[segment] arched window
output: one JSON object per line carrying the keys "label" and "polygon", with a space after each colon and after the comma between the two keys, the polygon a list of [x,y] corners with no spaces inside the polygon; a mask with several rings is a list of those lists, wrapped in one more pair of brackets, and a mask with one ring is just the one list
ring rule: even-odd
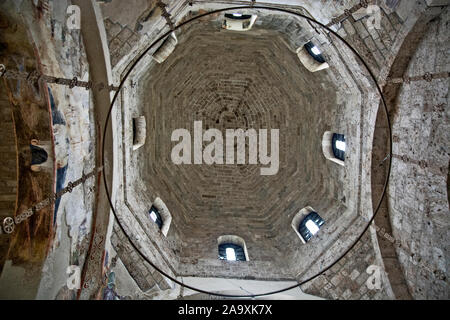
{"label": "arched window", "polygon": [[257,17],[257,15],[253,15],[237,13],[228,14],[229,13],[225,14],[225,18],[222,26],[224,29],[238,31],[247,31],[251,29]]}
{"label": "arched window", "polygon": [[145,144],[146,136],[146,121],[145,116],[141,116],[137,118],[133,118],[132,127],[133,125],[133,150],[137,150]]}
{"label": "arched window", "polygon": [[293,229],[304,244],[310,240],[319,230],[324,223],[325,222],[317,213],[312,207],[308,206],[300,210],[294,217],[292,221],[291,225]]}
{"label": "arched window", "polygon": [[321,64],[326,62],[319,48],[310,41],[311,42],[306,43],[304,46],[307,51],[317,62],[321,63]]}
{"label": "arched window", "polygon": [[334,133],[327,130],[324,134],[322,142],[322,148],[324,155],[327,159],[332,161],[340,165],[344,166],[346,147],[346,142],[345,135],[341,134]]}
{"label": "arched window", "polygon": [[308,214],[302,221],[299,226],[298,230],[303,239],[307,242],[318,232],[320,228],[324,223],[325,222],[317,213],[313,211]]}
{"label": "arched window", "polygon": [[323,56],[321,50],[312,42],[310,41],[303,46],[297,49],[297,53],[298,57],[303,65],[311,72],[316,72],[324,69],[329,68],[329,64],[328,64]]}
{"label": "arched window", "polygon": [[245,242],[242,238],[234,235],[225,235],[218,238],[218,257],[220,260],[233,261],[249,261],[248,253]]}
{"label": "arched window", "polygon": [[342,161],[345,161],[345,148],[346,150],[345,135],[341,134],[334,133],[332,137],[332,148],[334,156],[338,159]]}
{"label": "arched window", "polygon": [[150,218],[158,225],[159,229],[161,229],[163,224],[163,221],[161,216],[158,210],[155,206],[152,206],[150,210],[149,211]]}
{"label": "arched window", "polygon": [[156,223],[164,236],[168,236],[167,235],[169,231],[172,219],[171,213],[165,203],[158,197],[157,197],[152,204],[152,206],[150,210],[149,211],[149,216],[152,221]]}
{"label": "arched window", "polygon": [[219,246],[219,259],[223,260],[232,261],[246,261],[245,253],[244,249],[240,246],[235,244],[229,243],[225,243],[220,245]]}
{"label": "arched window", "polygon": [[229,19],[243,20],[247,20],[252,18],[252,15],[236,13],[230,14],[226,13],[228,14],[225,14],[225,17]]}
{"label": "arched window", "polygon": [[178,43],[177,37],[176,36],[174,32],[172,32],[164,41],[161,45],[155,52],[152,57],[152,58],[160,64],[164,62],[175,49],[175,48]]}

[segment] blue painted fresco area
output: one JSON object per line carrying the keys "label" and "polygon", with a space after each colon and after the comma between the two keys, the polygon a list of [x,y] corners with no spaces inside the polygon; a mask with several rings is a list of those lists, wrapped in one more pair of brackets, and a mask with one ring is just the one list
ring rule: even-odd
{"label": "blue painted fresco area", "polygon": [[[64,183],[66,178],[66,174],[68,166],[67,164],[65,167],[59,168],[57,169],[56,188],[56,192],[58,192],[64,188]],[[61,197],[60,197],[55,201],[55,205],[53,221],[54,225],[56,223],[57,213],[61,199]]]}
{"label": "blue painted fresco area", "polygon": [[116,276],[114,272],[110,272],[108,276],[108,280],[107,285],[103,292],[103,300],[121,300],[124,298],[116,293]]}
{"label": "blue painted fresco area", "polygon": [[[18,97],[20,97],[21,80],[19,78],[17,81],[16,91],[15,95]],[[20,72],[24,72],[25,69],[23,64],[19,64],[18,68]]]}
{"label": "blue painted fresco area", "polygon": [[[48,89],[50,100],[52,116],[52,123],[53,127],[63,125],[61,126],[65,126],[66,124],[64,117],[58,109],[57,109],[52,92],[50,88]],[[56,191],[57,193],[63,189],[66,178],[67,171],[68,167],[68,164],[63,167],[57,167],[56,184]],[[56,223],[57,213],[60,205],[61,197],[59,197],[55,202],[53,222],[54,226]],[[55,149],[57,142],[55,138]],[[67,143],[69,142],[67,138]]]}
{"label": "blue painted fresco area", "polygon": [[49,95],[50,99],[51,108],[52,116],[52,124],[55,125],[66,125],[66,123],[64,119],[64,117],[59,110],[58,110],[56,105],[54,99],[52,92],[50,88],[48,88]]}

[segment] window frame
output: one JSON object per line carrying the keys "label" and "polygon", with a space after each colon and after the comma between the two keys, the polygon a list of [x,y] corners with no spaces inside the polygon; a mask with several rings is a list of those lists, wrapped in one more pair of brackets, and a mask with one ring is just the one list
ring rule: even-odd
{"label": "window frame", "polygon": [[[162,229],[164,222],[160,213],[158,209],[157,209],[153,204],[148,212],[150,219],[157,225],[160,230],[162,230]],[[151,217],[151,213],[154,212],[157,218],[154,221],[153,218]]]}
{"label": "window frame", "polygon": [[140,117],[133,118],[132,121],[132,131],[133,151],[137,150],[143,146],[145,144],[146,140],[146,121],[145,116],[138,116]]}
{"label": "window frame", "polygon": [[[245,254],[245,249],[240,245],[228,242],[226,242],[218,245],[218,254],[219,260],[232,261],[237,261],[235,262],[242,261],[247,261],[246,252]],[[236,260],[228,260],[227,258],[226,249],[230,248],[234,249]]]}
{"label": "window frame", "polygon": [[[305,242],[306,243],[310,241],[320,230],[323,225],[324,225],[325,221],[316,211],[311,211],[302,219],[298,227],[298,231],[301,236]],[[318,230],[315,234],[312,234],[311,230],[306,226],[307,221],[311,221],[317,226]]]}
{"label": "window frame", "polygon": [[240,20],[251,20],[252,16],[251,14],[241,14],[241,16],[235,16],[234,13],[225,13],[225,18],[229,19]]}
{"label": "window frame", "polygon": [[233,13],[227,13],[224,15],[224,19],[222,24],[222,28],[227,30],[240,31],[250,31],[253,26],[257,18],[257,15],[253,14],[248,14],[242,13],[242,15],[240,16],[234,16]]}
{"label": "window frame", "polygon": [[343,158],[344,160],[340,160],[342,159],[336,157],[333,149],[336,149],[335,142],[333,142],[333,138],[334,134],[338,134],[336,132],[332,131],[325,131],[322,140],[322,150],[325,157],[327,159],[333,162],[342,166],[346,166],[345,165],[345,156],[348,150],[347,137],[345,133],[340,134],[344,137],[344,140],[346,144],[346,151],[343,152]]}
{"label": "window frame", "polygon": [[[297,235],[303,244],[306,244],[310,239],[305,240],[299,230],[300,225],[301,227],[302,221],[305,225],[307,221],[308,220],[305,220],[310,214],[314,212],[318,215],[317,211],[313,208],[311,206],[307,206],[298,211],[298,212],[293,218],[291,224],[291,226],[294,231]],[[320,231],[321,227],[325,224],[325,219],[319,216],[323,221],[320,226],[319,229]]]}
{"label": "window frame", "polygon": [[[250,260],[246,244],[244,239],[238,236],[234,235],[222,235],[217,238],[217,243],[218,247],[216,247],[217,249],[218,256],[217,256],[220,261],[231,262],[237,262],[250,261]],[[227,260],[226,257],[225,252],[226,254],[226,248],[230,245],[232,245],[238,247],[242,249],[245,260],[239,259],[241,260],[231,261]],[[238,254],[235,249],[236,258]],[[220,254],[223,249],[222,255],[222,259]]]}
{"label": "window frame", "polygon": [[316,53],[312,52],[312,48],[315,47],[319,50],[320,50],[311,40],[304,45],[304,47],[309,54],[319,63],[321,64],[326,63],[326,61],[322,54],[323,53],[318,54],[314,54]]}
{"label": "window frame", "polygon": [[346,151],[347,150],[343,151],[337,148],[336,144],[338,140],[339,141],[344,142],[346,145],[345,134],[333,133],[332,140],[332,146],[333,154],[335,158],[341,160],[341,161],[345,161],[345,155]]}

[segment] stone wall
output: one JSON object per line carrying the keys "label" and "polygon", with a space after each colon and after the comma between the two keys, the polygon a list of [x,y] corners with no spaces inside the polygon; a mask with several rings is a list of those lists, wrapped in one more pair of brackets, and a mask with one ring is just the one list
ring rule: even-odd
{"label": "stone wall", "polygon": [[117,225],[116,224],[112,235],[111,242],[117,254],[117,258],[120,259],[123,264],[131,276],[136,282],[140,290],[145,293],[148,293],[152,291],[165,290],[171,288],[171,281],[163,276],[157,271],[136,252],[129,242],[129,241]]}
{"label": "stone wall", "polygon": [[[157,38],[163,30],[167,31],[166,21],[161,15],[161,9],[156,5],[156,1],[152,0],[136,0],[125,2],[118,0],[114,0],[105,4],[101,4],[105,27],[110,53],[112,67],[118,70],[117,76],[127,67],[129,62],[144,48]],[[166,1],[167,5],[166,9],[176,22],[176,17],[182,16],[181,12],[185,10],[186,5],[185,1]],[[129,10],[130,7],[136,8],[133,11]]]}
{"label": "stone wall", "polygon": [[0,171],[2,179],[0,186],[0,215],[3,217],[10,216],[14,213],[16,205],[17,181],[17,173],[14,169],[16,166],[17,158],[14,126],[11,107],[3,85],[2,83],[0,94],[1,112],[0,116],[2,125],[0,129],[0,151],[2,155],[2,165]]}
{"label": "stone wall", "polygon": [[380,25],[380,30],[372,23],[372,16],[365,12],[363,8],[338,24],[333,26],[343,38],[349,42],[357,51],[369,66],[374,74],[378,76],[383,68],[391,57],[391,51],[393,48],[393,43],[403,36],[400,30],[402,26],[403,22],[396,11],[392,10],[386,11],[386,7],[380,7],[379,11],[381,16]]}
{"label": "stone wall", "polygon": [[[17,186],[17,172],[15,169],[17,166],[17,155],[14,126],[10,102],[5,89],[4,83],[0,83],[0,107],[1,111],[0,116],[0,120],[2,124],[0,128],[0,152],[2,155],[2,165],[0,169],[0,175],[3,179],[0,183],[0,219],[2,222],[4,218],[13,216],[16,208]],[[2,227],[0,225],[0,274],[3,267],[9,246],[9,236],[3,233]]]}
{"label": "stone wall", "polygon": [[386,288],[385,282],[380,277],[380,287],[369,287],[366,282],[372,282],[369,278],[373,275],[373,271],[368,267],[373,266],[379,266],[375,252],[368,233],[365,235],[346,256],[330,269],[315,279],[301,286],[302,291],[309,294],[335,300],[381,300],[392,299],[388,292],[390,288]]}
{"label": "stone wall", "polygon": [[448,101],[449,75],[448,55],[449,45],[448,30],[449,11],[447,7],[440,15],[429,23],[428,30],[421,42],[406,71],[405,76],[410,77],[420,76],[429,73],[435,75],[443,72],[448,75],[441,79],[411,81],[403,84],[393,116],[393,134],[394,138],[391,182],[389,186],[389,205],[393,234],[399,242],[396,248],[400,263],[403,269],[411,293],[415,299],[449,299],[448,271],[449,267],[449,223],[448,183],[450,127]]}

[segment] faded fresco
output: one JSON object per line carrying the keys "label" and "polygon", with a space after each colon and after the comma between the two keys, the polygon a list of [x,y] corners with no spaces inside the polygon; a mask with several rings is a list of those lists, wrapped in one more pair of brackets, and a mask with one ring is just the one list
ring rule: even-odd
{"label": "faded fresco", "polygon": [[[15,213],[19,214],[52,193],[61,191],[70,182],[79,179],[83,173],[88,174],[93,170],[95,153],[95,131],[90,94],[86,89],[46,83],[33,84],[8,79],[5,83],[13,110],[20,153],[19,190],[20,204]],[[81,80],[89,80],[88,65],[84,52],[82,39],[79,30],[68,30],[66,23],[68,1],[7,1],[1,5],[3,30],[0,36],[1,50],[1,62],[8,68],[26,72],[37,70],[42,74],[71,79],[75,77]],[[38,293],[46,298],[55,298],[57,291],[65,285],[65,267],[78,264],[82,268],[89,243],[93,217],[94,179],[57,199],[52,207],[44,208],[29,220],[22,223],[11,242],[8,255],[4,260],[12,260],[12,264],[34,262],[43,267],[44,274]],[[54,265],[65,256],[63,264]],[[56,272],[59,276],[49,275]]]}

